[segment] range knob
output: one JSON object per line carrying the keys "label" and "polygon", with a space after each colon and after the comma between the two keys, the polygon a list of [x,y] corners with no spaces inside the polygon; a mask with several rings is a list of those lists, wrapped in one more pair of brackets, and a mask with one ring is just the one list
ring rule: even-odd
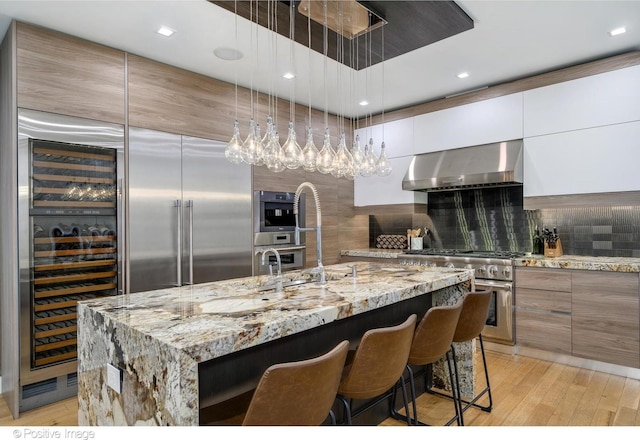
{"label": "range knob", "polygon": [[486,271],[486,267],[484,266],[479,266],[476,270],[478,275],[481,276],[485,275]]}
{"label": "range knob", "polygon": [[498,269],[496,265],[490,265],[488,268],[488,274],[490,277],[494,277],[497,275],[498,271]]}
{"label": "range knob", "polygon": [[444,267],[447,268],[453,268],[455,267],[453,263],[449,262],[447,263],[445,263]]}
{"label": "range knob", "polygon": [[511,277],[511,267],[509,266],[505,266],[503,270],[503,274],[505,278],[510,279]]}

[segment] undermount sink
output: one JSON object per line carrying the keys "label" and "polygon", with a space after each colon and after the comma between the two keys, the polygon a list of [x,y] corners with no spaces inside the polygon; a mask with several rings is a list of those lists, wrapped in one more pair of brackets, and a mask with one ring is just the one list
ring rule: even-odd
{"label": "undermount sink", "polygon": [[[305,279],[294,280],[284,281],[282,284],[282,288],[286,288],[288,287],[300,285],[308,283],[313,282],[313,280]],[[270,283],[272,284],[267,284],[263,286],[258,287],[256,291],[261,292],[272,290],[276,290],[278,286],[277,287],[277,283]]]}

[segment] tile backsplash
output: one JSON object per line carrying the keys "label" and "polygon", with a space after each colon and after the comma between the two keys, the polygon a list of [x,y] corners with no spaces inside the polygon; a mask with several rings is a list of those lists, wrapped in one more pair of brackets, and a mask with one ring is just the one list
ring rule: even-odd
{"label": "tile backsplash", "polygon": [[423,214],[401,214],[369,215],[369,240],[371,248],[376,246],[376,236],[386,234],[406,234],[407,229],[423,228],[427,225],[435,230],[441,241],[443,248],[456,249],[493,250],[531,252],[534,226],[556,228],[561,238],[565,254],[593,256],[640,257],[640,206],[601,206],[574,208],[523,210],[522,186],[487,188],[429,193],[427,212]]}

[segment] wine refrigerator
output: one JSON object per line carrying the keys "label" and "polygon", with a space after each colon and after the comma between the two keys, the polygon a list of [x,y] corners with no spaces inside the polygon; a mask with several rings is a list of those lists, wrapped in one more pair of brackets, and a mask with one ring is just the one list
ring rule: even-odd
{"label": "wine refrigerator", "polygon": [[124,150],[124,130],[122,126],[28,110],[20,109],[18,116],[19,214],[20,302],[20,405],[22,411],[76,394],[77,345],[76,306],[79,301],[121,294],[123,290],[123,222],[124,216],[122,199]]}

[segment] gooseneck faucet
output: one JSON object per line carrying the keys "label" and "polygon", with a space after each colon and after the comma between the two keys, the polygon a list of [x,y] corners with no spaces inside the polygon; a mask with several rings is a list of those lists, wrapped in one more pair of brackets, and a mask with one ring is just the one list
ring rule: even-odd
{"label": "gooseneck faucet", "polygon": [[[276,259],[277,267],[277,275],[275,279],[276,285],[276,292],[283,292],[283,286],[281,274],[281,259],[278,251],[274,248],[269,248],[261,252],[262,256],[261,261],[263,266],[265,263],[267,253],[271,252],[275,255]],[[269,265],[269,273],[270,277],[273,277],[273,270],[271,265]]]}
{"label": "gooseneck faucet", "polygon": [[[317,267],[312,271],[319,274],[319,284],[326,284],[326,276],[322,260],[321,220],[321,209],[317,190],[314,185],[309,182],[304,182],[300,184],[295,193],[294,198],[293,212],[295,217],[295,244],[300,246],[300,232],[311,231],[316,231],[316,243]],[[316,228],[300,228],[299,225],[299,208],[298,208],[300,195],[305,187],[309,188],[312,191],[314,199],[316,211]]]}
{"label": "gooseneck faucet", "polygon": [[[277,277],[280,278],[281,276],[281,259],[278,251],[274,248],[269,248],[263,251],[262,252],[262,260],[261,258],[262,266],[263,264],[264,266],[267,253],[271,252],[275,254],[277,265]],[[273,275],[272,271],[272,267],[273,266],[269,265],[269,269],[271,277]]]}

